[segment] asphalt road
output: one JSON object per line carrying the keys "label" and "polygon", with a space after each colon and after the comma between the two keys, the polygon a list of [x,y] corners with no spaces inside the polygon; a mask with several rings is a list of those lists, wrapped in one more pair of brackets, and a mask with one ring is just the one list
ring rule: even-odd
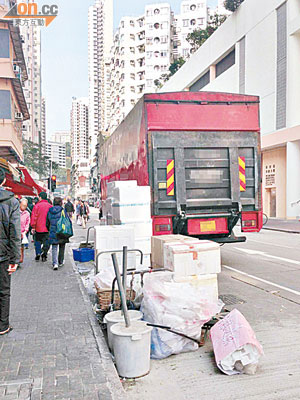
{"label": "asphalt road", "polygon": [[242,375],[229,377],[221,373],[216,369],[210,341],[197,351],[174,356],[158,361],[152,361],[150,374],[146,377],[129,384],[127,390],[130,400],[140,399],[187,400],[206,399],[235,400],[244,399],[271,400],[300,399],[300,257],[300,235],[265,230],[257,234],[248,234],[246,243],[226,245],[222,247],[222,271],[218,278],[219,284],[219,293],[229,309],[237,308],[242,312],[253,328],[266,353],[261,359],[256,376]]}

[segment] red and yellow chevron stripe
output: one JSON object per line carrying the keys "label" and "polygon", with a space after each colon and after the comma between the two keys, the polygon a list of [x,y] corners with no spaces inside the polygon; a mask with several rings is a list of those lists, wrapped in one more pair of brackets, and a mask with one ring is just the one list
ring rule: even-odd
{"label": "red and yellow chevron stripe", "polygon": [[239,157],[239,173],[240,187],[240,191],[242,192],[246,191],[246,170],[245,161],[245,157]]}
{"label": "red and yellow chevron stripe", "polygon": [[167,196],[174,196],[174,176],[175,172],[174,165],[174,160],[167,160]]}

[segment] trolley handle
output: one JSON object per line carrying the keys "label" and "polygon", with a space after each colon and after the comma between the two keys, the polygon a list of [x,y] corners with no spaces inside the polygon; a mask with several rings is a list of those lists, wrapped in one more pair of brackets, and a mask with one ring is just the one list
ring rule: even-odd
{"label": "trolley handle", "polygon": [[[101,255],[105,254],[122,253],[123,253],[123,250],[109,250],[105,251],[102,251],[97,254],[95,262],[95,272],[97,275],[99,271],[98,264],[98,260]],[[143,252],[139,249],[128,249],[127,252],[136,252],[140,253],[141,257],[140,260],[140,264],[143,264]]]}

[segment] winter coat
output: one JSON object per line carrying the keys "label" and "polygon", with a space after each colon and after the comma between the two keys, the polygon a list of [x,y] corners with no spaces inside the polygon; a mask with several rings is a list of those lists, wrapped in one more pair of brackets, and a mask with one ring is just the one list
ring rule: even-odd
{"label": "winter coat", "polygon": [[[60,244],[67,243],[70,241],[66,238],[57,238],[56,231],[57,233],[57,223],[60,219],[63,208],[60,206],[54,206],[48,210],[46,225],[49,231],[49,243],[52,244]],[[66,213],[66,217],[69,218],[67,214]]]}
{"label": "winter coat", "polygon": [[30,221],[30,215],[28,211],[26,209],[25,211],[21,211],[20,217],[21,221],[21,234],[22,238],[25,236],[29,229]]}
{"label": "winter coat", "polygon": [[43,233],[48,232],[46,225],[46,221],[48,212],[49,210],[52,206],[53,205],[49,204],[47,200],[41,200],[34,206],[32,211],[31,218],[31,222],[30,222],[32,229],[36,229],[34,230],[39,233]]}
{"label": "winter coat", "polygon": [[15,264],[19,262],[21,254],[20,255],[21,245],[21,232],[20,217],[19,202],[15,198],[13,193],[4,189],[0,187],[0,263],[6,262],[11,264]]}
{"label": "winter coat", "polygon": [[66,213],[67,212],[74,212],[74,208],[73,204],[69,201],[68,201],[65,206]]}

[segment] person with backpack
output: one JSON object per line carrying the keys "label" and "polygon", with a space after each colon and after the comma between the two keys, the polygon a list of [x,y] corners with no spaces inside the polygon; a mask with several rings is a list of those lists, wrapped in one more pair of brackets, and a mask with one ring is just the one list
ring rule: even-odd
{"label": "person with backpack", "polygon": [[9,323],[10,305],[11,279],[11,274],[15,272],[21,256],[21,228],[19,203],[12,192],[4,189],[4,187],[6,180],[6,172],[0,167],[0,336],[8,334],[12,329]]}
{"label": "person with backpack", "polygon": [[[52,258],[53,270],[58,270],[58,267],[62,267],[64,263],[65,247],[66,243],[69,243],[69,238],[73,235],[69,232],[68,234],[62,230],[62,231],[58,229],[58,226],[61,225],[65,227],[68,225],[72,227],[72,224],[68,215],[64,210],[63,205],[62,199],[59,197],[54,197],[53,207],[49,209],[47,216],[46,225],[49,232],[49,242],[52,246]],[[64,223],[60,224],[62,219],[65,219]]]}
{"label": "person with backpack", "polygon": [[75,211],[74,206],[70,199],[70,196],[69,198],[68,196],[67,201],[64,208],[65,208],[65,210],[68,214],[71,221],[72,219],[72,218],[74,211]]}

